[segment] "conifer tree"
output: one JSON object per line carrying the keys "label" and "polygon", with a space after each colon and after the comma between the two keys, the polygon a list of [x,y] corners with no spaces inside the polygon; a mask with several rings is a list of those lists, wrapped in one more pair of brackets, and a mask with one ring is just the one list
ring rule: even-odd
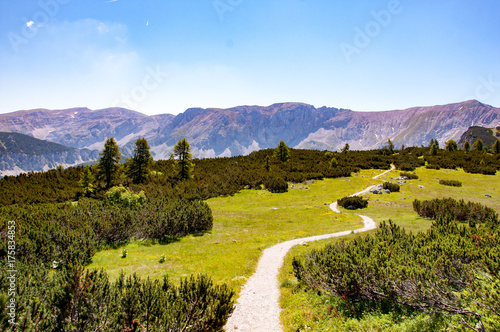
{"label": "conifer tree", "polygon": [[438,140],[433,138],[433,140],[432,138],[429,144],[429,147],[432,147],[432,145],[435,145],[438,150],[439,148],[439,144]]}
{"label": "conifer tree", "polygon": [[128,174],[132,179],[135,184],[142,183],[146,180],[149,172],[149,168],[151,164],[153,159],[150,152],[150,146],[145,138],[140,138],[135,142],[135,146],[133,156],[129,160],[127,167]]}
{"label": "conifer tree", "polygon": [[175,168],[177,175],[180,179],[190,179],[194,176],[192,174],[194,167],[192,160],[192,155],[190,152],[190,145],[186,138],[183,138],[174,146],[173,155],[176,159],[175,160]]}
{"label": "conifer tree", "polygon": [[430,150],[430,155],[434,155],[433,156],[437,155],[438,151],[438,146],[436,144],[432,144]]}
{"label": "conifer tree", "polygon": [[290,156],[290,152],[289,148],[284,141],[280,141],[276,149],[275,150],[274,155],[277,160],[283,163],[287,162],[289,160]]}
{"label": "conifer tree", "polygon": [[341,151],[343,152],[341,153],[347,153],[350,149],[350,145],[347,143],[345,143],[345,144]]}
{"label": "conifer tree", "polygon": [[90,167],[85,167],[84,171],[82,173],[80,178],[79,185],[83,190],[86,197],[89,197],[92,193],[94,191],[94,187],[93,183],[95,179],[90,170]]}
{"label": "conifer tree", "polygon": [[493,153],[498,154],[500,153],[500,140],[497,139],[494,143],[493,142],[492,149]]}
{"label": "conifer tree", "polygon": [[470,144],[468,140],[467,139],[464,143],[464,147],[463,145],[465,151],[469,151],[470,149]]}
{"label": "conifer tree", "polygon": [[473,144],[473,151],[483,151],[484,146],[483,142],[480,138],[476,140]]}
{"label": "conifer tree", "polygon": [[449,140],[444,144],[446,144],[446,148],[445,149],[450,152],[459,150],[458,149],[458,146],[456,142],[453,140]]}
{"label": "conifer tree", "polygon": [[389,139],[388,140],[388,146],[387,146],[390,152],[393,153],[394,153],[394,150],[395,146],[393,142]]}
{"label": "conifer tree", "polygon": [[98,167],[98,178],[104,180],[107,189],[110,187],[112,182],[116,175],[121,157],[121,152],[120,154],[119,148],[114,138],[110,138],[105,141],[104,150],[100,153],[100,157]]}

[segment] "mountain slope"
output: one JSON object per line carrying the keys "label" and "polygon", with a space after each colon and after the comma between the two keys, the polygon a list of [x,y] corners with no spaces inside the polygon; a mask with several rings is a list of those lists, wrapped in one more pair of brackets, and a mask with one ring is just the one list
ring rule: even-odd
{"label": "mountain slope", "polygon": [[99,110],[91,110],[87,108],[73,108],[65,110],[55,110],[39,109],[28,111],[21,111],[0,115],[0,131],[22,133],[40,139],[59,143],[63,145],[75,148],[102,149],[107,138],[114,137],[120,145],[125,145],[130,141],[148,135],[153,135],[162,127],[168,123],[175,116],[167,115],[147,116],[141,113],[121,108],[110,108]]}
{"label": "mountain slope", "polygon": [[0,132],[0,176],[11,175],[16,175],[23,172],[34,171],[45,171],[49,169],[54,168],[58,165],[62,165],[66,167],[94,161],[98,156],[97,151],[85,150],[87,149],[80,150],[68,147],[55,143],[41,140],[25,135],[17,133],[10,133]]}
{"label": "mountain slope", "polygon": [[462,134],[457,144],[462,147],[466,140],[469,142],[471,147],[477,139],[481,139],[485,147],[491,148],[496,140],[500,139],[500,127],[494,128],[488,128],[477,126],[472,126],[467,131]]}
{"label": "mountain slope", "polygon": [[442,147],[448,139],[459,140],[461,134],[471,126],[495,127],[500,125],[500,109],[472,100],[462,103],[379,112],[355,112],[351,110],[327,107],[316,108],[311,105],[300,103],[281,103],[268,106],[240,106],[227,109],[203,108],[192,108],[176,116],[166,114],[150,116],[122,108],[111,108],[94,111],[86,108],[79,108],[52,111],[43,109],[0,114],[0,131],[17,132],[76,148],[84,148],[101,150],[106,139],[112,136],[116,139],[125,157],[131,154],[135,140],[140,137],[146,137],[157,160],[167,158],[179,139],[186,137],[190,143],[194,157],[205,157],[228,156],[246,154],[259,149],[275,147],[281,139],[291,147],[313,149],[339,150],[345,143],[349,143],[352,149],[369,149],[382,147],[389,138],[397,145],[427,145],[431,138],[437,139]]}

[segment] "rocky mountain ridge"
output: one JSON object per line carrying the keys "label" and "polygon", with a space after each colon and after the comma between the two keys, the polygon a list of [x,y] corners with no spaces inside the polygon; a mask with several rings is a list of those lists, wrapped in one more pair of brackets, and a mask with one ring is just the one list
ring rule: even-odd
{"label": "rocky mountain ridge", "polygon": [[101,150],[107,137],[115,137],[125,157],[131,154],[135,140],[140,137],[146,137],[157,160],[168,158],[173,147],[179,139],[186,137],[190,143],[194,157],[221,157],[247,154],[259,149],[275,147],[281,139],[294,148],[338,150],[347,142],[352,149],[370,149],[383,147],[389,137],[397,146],[427,145],[431,138],[437,139],[442,147],[448,139],[459,140],[462,133],[472,126],[500,127],[500,109],[472,100],[460,103],[380,112],[357,112],[346,109],[327,107],[316,108],[311,105],[300,103],[280,103],[267,106],[240,106],[226,109],[206,108],[191,108],[176,116],[168,114],[150,116],[122,108],[110,108],[99,110],[91,110],[87,108],[75,108],[63,110],[51,110],[41,109],[0,114],[0,131],[16,132],[79,149]]}

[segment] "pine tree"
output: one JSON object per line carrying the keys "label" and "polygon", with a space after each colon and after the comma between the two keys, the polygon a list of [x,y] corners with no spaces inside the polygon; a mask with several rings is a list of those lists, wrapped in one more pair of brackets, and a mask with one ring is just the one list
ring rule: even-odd
{"label": "pine tree", "polygon": [[463,147],[465,151],[469,151],[470,149],[470,144],[468,140],[467,139],[464,143],[464,146]]}
{"label": "pine tree", "polygon": [[93,183],[95,179],[90,170],[90,167],[85,167],[84,171],[82,173],[80,178],[79,185],[83,190],[85,196],[89,197],[94,190],[94,187]]}
{"label": "pine tree", "polygon": [[274,155],[277,160],[283,163],[287,162],[289,160],[290,156],[290,150],[289,148],[284,141],[280,141],[276,149],[275,150]]}
{"label": "pine tree", "polygon": [[149,172],[149,168],[151,164],[153,159],[150,152],[150,148],[146,139],[144,138],[140,138],[135,142],[135,146],[133,156],[129,159],[127,167],[127,172],[132,179],[135,184],[142,183],[146,180]]}
{"label": "pine tree", "polygon": [[481,139],[477,139],[473,144],[473,151],[483,151],[484,145],[482,140]]}
{"label": "pine tree", "polygon": [[120,154],[119,148],[114,138],[110,138],[105,141],[104,150],[100,153],[100,157],[98,167],[98,178],[104,180],[107,189],[110,187],[112,182],[116,175],[121,157],[121,152]]}
{"label": "pine tree", "polygon": [[438,151],[438,148],[436,144],[432,144],[430,150],[430,155],[434,155],[433,156],[437,155]]}
{"label": "pine tree", "polygon": [[388,140],[388,146],[387,146],[390,152],[393,153],[394,153],[394,150],[395,146],[393,142],[389,139]]}
{"label": "pine tree", "polygon": [[350,149],[350,145],[347,143],[345,143],[345,144],[341,151],[343,152],[341,153],[347,153]]}
{"label": "pine tree", "polygon": [[177,175],[180,179],[190,179],[194,176],[192,174],[194,167],[192,160],[192,155],[190,152],[190,145],[187,140],[183,138],[174,146],[173,155],[176,158],[175,163],[175,168]]}
{"label": "pine tree", "polygon": [[497,139],[494,143],[493,142],[492,149],[493,153],[498,154],[500,154],[500,140]]}
{"label": "pine tree", "polygon": [[450,152],[459,150],[458,149],[458,146],[456,142],[454,140],[450,140],[445,143],[446,144],[446,148],[445,149]]}

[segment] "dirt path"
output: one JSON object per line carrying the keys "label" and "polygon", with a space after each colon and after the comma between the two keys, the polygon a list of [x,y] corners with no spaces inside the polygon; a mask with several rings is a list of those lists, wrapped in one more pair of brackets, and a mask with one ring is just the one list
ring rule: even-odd
{"label": "dirt path", "polygon": [[[292,247],[301,243],[321,240],[324,239],[345,236],[351,234],[352,230],[298,239],[280,243],[263,251],[263,253],[258,263],[256,271],[242,288],[234,311],[232,315],[229,319],[225,327],[225,331],[264,332],[281,332],[283,331],[280,321],[280,311],[279,300],[280,292],[278,282],[278,273],[283,264],[284,258],[287,253]],[[364,227],[354,231],[355,233],[368,231],[377,228],[374,220],[366,216],[360,215],[364,223]],[[329,205],[333,211],[339,213],[336,202]],[[360,195],[370,190],[374,187],[372,186],[362,191],[351,196]],[[391,171],[388,170],[379,175],[372,178],[376,179]],[[391,170],[395,167],[392,165]]]}

